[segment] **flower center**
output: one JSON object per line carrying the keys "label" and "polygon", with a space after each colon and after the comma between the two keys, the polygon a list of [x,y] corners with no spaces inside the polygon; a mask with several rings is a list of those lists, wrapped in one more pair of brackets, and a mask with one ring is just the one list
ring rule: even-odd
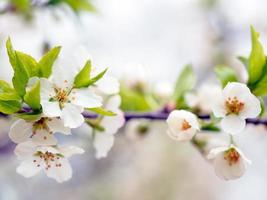
{"label": "flower center", "polygon": [[182,129],[183,131],[187,130],[191,128],[191,126],[188,121],[187,122],[184,118],[182,125]]}
{"label": "flower center", "polygon": [[[63,155],[59,154],[54,154],[50,152],[47,151],[44,153],[40,151],[39,151],[34,155],[38,157],[43,161],[45,165],[45,169],[48,170],[52,166],[54,165],[56,167],[60,167],[63,165],[60,162],[60,158],[64,157]],[[37,165],[35,166],[40,167],[40,163],[37,162],[37,160],[33,160],[33,162]]]}
{"label": "flower center", "polygon": [[61,103],[65,103],[68,99],[68,95],[67,91],[60,89],[56,89],[56,97],[55,97],[57,101]]}
{"label": "flower center", "polygon": [[47,131],[48,127],[46,123],[46,121],[49,119],[45,117],[43,117],[37,121],[33,123],[33,130],[42,129],[46,129]]}
{"label": "flower center", "polygon": [[239,114],[239,113],[244,107],[244,103],[238,100],[237,97],[230,98],[230,97],[226,100],[225,105],[227,110],[227,114]]}
{"label": "flower center", "polygon": [[240,159],[240,154],[233,148],[232,148],[228,150],[224,153],[224,158],[227,162],[228,161],[229,166],[230,166],[237,163]]}

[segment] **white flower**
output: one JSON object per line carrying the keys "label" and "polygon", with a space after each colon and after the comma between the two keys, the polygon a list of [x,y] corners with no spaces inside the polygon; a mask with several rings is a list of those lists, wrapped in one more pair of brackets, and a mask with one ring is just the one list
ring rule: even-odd
{"label": "white flower", "polygon": [[232,134],[241,132],[245,127],[246,122],[245,119],[248,118],[255,118],[260,114],[261,110],[260,101],[251,93],[249,89],[245,84],[234,82],[228,83],[221,93],[220,98],[213,106],[213,112],[216,117],[222,117],[221,125],[223,130],[228,133]]}
{"label": "white flower", "polygon": [[41,104],[43,109],[43,113],[49,117],[59,117],[63,120],[66,127],[75,128],[79,126],[84,122],[84,118],[81,113],[82,113],[84,108],[91,108],[100,107],[102,104],[102,98],[94,94],[89,88],[73,89],[73,85],[74,79],[76,73],[70,69],[60,66],[56,66],[53,70],[52,79],[52,83],[46,79],[41,78]]}
{"label": "white flower", "polygon": [[116,113],[116,116],[104,116],[100,123],[100,124],[104,129],[104,131],[100,132],[96,130],[95,131],[94,139],[93,143],[94,147],[96,150],[96,158],[100,159],[101,158],[106,157],[108,152],[109,152],[113,145],[114,141],[114,134],[117,133],[118,129],[122,127],[124,124],[125,120],[123,112],[119,109],[120,103],[121,103],[121,99],[119,95],[115,95],[110,97],[104,107],[106,109],[115,113]]}
{"label": "white flower", "polygon": [[119,80],[114,77],[107,75],[106,75],[98,81],[95,85],[99,91],[105,94],[105,95],[109,95],[118,94],[120,89]]}
{"label": "white flower", "polygon": [[25,141],[32,140],[35,144],[40,145],[56,145],[57,141],[54,135],[54,133],[59,132],[67,135],[71,134],[70,128],[64,127],[63,121],[58,118],[52,118],[42,117],[34,121],[26,121],[22,119],[17,120],[11,127],[10,129],[9,136],[13,142],[18,143],[27,142]]}
{"label": "white flower", "polygon": [[169,99],[173,93],[174,89],[173,84],[169,81],[157,81],[155,84],[154,91],[155,95],[163,100]]}
{"label": "white flower", "polygon": [[167,132],[168,135],[173,139],[180,141],[186,141],[192,139],[192,138],[196,133],[199,129],[199,123],[198,123],[196,115],[193,114],[193,113],[183,110],[175,110],[171,112],[167,119],[167,123],[169,128]]}
{"label": "white flower", "polygon": [[72,170],[68,158],[75,154],[80,154],[84,153],[84,150],[80,148],[72,146],[65,147],[37,146],[30,141],[18,144],[15,150],[15,153],[22,162],[17,168],[17,172],[27,178],[35,175],[42,170],[44,170],[47,176],[54,179],[59,182],[64,182],[71,178],[72,174]]}
{"label": "white flower", "polygon": [[208,114],[212,112],[212,106],[217,100],[220,96],[221,90],[220,86],[212,84],[208,84],[206,83],[202,85],[201,85],[199,89],[195,92],[197,93],[190,92],[186,93],[185,98],[186,101],[188,105],[192,108],[196,108],[198,109],[202,112]]}
{"label": "white flower", "polygon": [[236,147],[232,145],[231,146],[219,147],[211,150],[208,156],[208,159],[213,159],[215,171],[216,175],[221,178],[225,180],[228,180],[240,178],[245,172],[247,165],[251,163],[251,161],[246,158],[240,150]]}

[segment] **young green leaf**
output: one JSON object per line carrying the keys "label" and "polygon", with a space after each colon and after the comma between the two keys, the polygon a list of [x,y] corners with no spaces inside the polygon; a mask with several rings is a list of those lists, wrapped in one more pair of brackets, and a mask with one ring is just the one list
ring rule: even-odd
{"label": "young green leaf", "polygon": [[88,108],[87,110],[94,112],[100,115],[107,116],[116,116],[116,113],[115,113],[111,111],[103,109],[105,108],[99,107],[97,108]]}
{"label": "young green leaf", "polygon": [[37,110],[40,109],[40,81],[39,81],[31,87],[26,93],[24,97],[25,104],[26,102],[33,110]]}
{"label": "young green leaf", "polygon": [[14,71],[14,75],[12,79],[13,85],[15,89],[18,93],[20,96],[24,96],[25,92],[25,87],[28,81],[29,77],[28,71],[19,58],[17,54],[14,50],[11,43],[10,38],[9,38],[6,43],[6,46],[9,58],[10,63],[12,66]]}
{"label": "young green leaf", "polygon": [[102,78],[106,72],[107,70],[107,68],[101,72],[91,79],[90,80],[88,86],[92,85]]}
{"label": "young green leaf", "polygon": [[21,103],[18,101],[4,101],[0,100],[0,112],[6,114],[12,114],[20,110],[21,106]]}
{"label": "young green leaf", "polygon": [[62,47],[54,47],[54,48],[47,52],[41,59],[38,64],[40,69],[40,73],[41,77],[43,77],[47,78],[51,75],[52,71],[52,67],[60,52],[61,48]]}
{"label": "young green leaf", "polygon": [[251,33],[252,49],[249,58],[248,72],[249,74],[249,84],[253,84],[258,81],[258,80],[261,76],[265,62],[265,57],[264,50],[259,40],[259,33],[256,32],[252,26],[251,28]]}
{"label": "young green leaf", "polygon": [[84,87],[88,87],[89,83],[90,85],[90,80],[91,66],[91,62],[89,61],[87,61],[85,65],[81,71],[76,75],[74,82],[75,87],[78,88]]}
{"label": "young green leaf", "polygon": [[228,82],[236,82],[237,80],[236,73],[234,69],[226,66],[216,66],[215,68],[215,72],[217,76],[217,78],[221,81],[222,87],[225,87],[226,86]]}
{"label": "young green leaf", "polygon": [[8,101],[9,100],[15,100],[20,101],[21,99],[20,97],[14,89],[6,82],[2,80],[0,80],[0,100]]}
{"label": "young green leaf", "polygon": [[95,7],[91,4],[89,0],[65,0],[65,4],[66,3],[76,12],[80,11],[81,10],[92,12],[95,12],[96,11]]}
{"label": "young green leaf", "polygon": [[141,93],[130,89],[122,86],[120,91],[121,101],[121,109],[124,111],[151,111],[152,109],[151,105],[149,103],[145,97],[144,94]]}
{"label": "young green leaf", "polygon": [[196,79],[191,65],[186,65],[181,72],[176,82],[175,88],[173,96],[173,99],[178,103],[182,100],[185,93],[186,92],[190,90],[194,87]]}
{"label": "young green leaf", "polygon": [[247,68],[248,68],[249,62],[248,58],[247,58],[243,56],[238,56],[237,59]]}
{"label": "young green leaf", "polygon": [[27,71],[30,77],[37,76],[39,75],[38,70],[38,65],[36,60],[32,57],[31,56],[24,53],[23,52],[15,51],[15,52],[17,55],[19,59]]}
{"label": "young green leaf", "polygon": [[21,119],[23,119],[27,121],[31,121],[39,119],[41,117],[41,113],[19,113],[15,114],[15,116]]}

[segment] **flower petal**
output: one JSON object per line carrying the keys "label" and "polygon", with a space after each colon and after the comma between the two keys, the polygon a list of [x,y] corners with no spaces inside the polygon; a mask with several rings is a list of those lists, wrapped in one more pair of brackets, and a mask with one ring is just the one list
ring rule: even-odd
{"label": "flower petal", "polygon": [[211,150],[207,156],[208,159],[214,159],[218,154],[223,152],[229,149],[229,147],[225,146],[221,147],[218,147]]}
{"label": "flower petal", "polygon": [[57,118],[49,118],[46,123],[47,123],[47,125],[53,133],[59,132],[60,133],[67,134],[65,135],[70,135],[71,133],[71,129],[67,127],[65,127],[63,121],[61,119]]}
{"label": "flower petal", "polygon": [[227,115],[226,117],[222,119],[221,124],[223,130],[227,133],[234,134],[239,133],[244,130],[246,123],[246,121],[245,120],[240,118],[239,116],[231,114],[232,115]]}
{"label": "flower petal", "polygon": [[260,113],[261,111],[261,107],[260,102],[258,98],[251,94],[252,95],[250,95],[246,98],[245,103],[244,109],[240,112],[239,116],[245,119],[246,118],[253,118],[257,117]]}
{"label": "flower petal", "polygon": [[81,115],[81,111],[80,108],[74,105],[68,103],[68,104],[65,105],[62,111],[62,115],[60,116],[63,121],[65,126],[71,128],[76,128],[80,126],[84,121],[84,117]]}
{"label": "flower petal", "polygon": [[114,137],[113,135],[109,135],[100,133],[97,133],[95,136],[93,144],[96,150],[96,154],[95,155],[97,159],[103,158],[106,157],[108,152],[109,152],[113,145],[114,141]]}
{"label": "flower petal", "polygon": [[61,110],[59,106],[59,103],[58,102],[54,102],[45,101],[41,102],[41,103],[43,110],[44,115],[48,117],[56,117],[60,116],[62,111]]}
{"label": "flower petal", "polygon": [[16,147],[14,151],[14,152],[18,157],[18,159],[24,159],[31,158],[36,151],[37,146],[31,141],[26,141],[28,142],[19,143]]}
{"label": "flower petal", "polygon": [[72,177],[72,169],[68,160],[64,158],[62,158],[56,161],[62,166],[58,167],[55,165],[57,163],[53,163],[49,169],[45,170],[45,174],[46,173],[48,177],[55,179],[57,182],[61,183],[68,180]]}
{"label": "flower petal", "polygon": [[167,134],[173,139],[179,141],[187,141],[191,140],[196,133],[197,130],[192,128],[190,129],[189,129],[185,131],[180,131],[179,133],[175,132],[174,133],[171,129],[167,130]]}
{"label": "flower petal", "polygon": [[105,107],[105,109],[116,112],[118,109],[119,111],[119,108],[121,104],[121,99],[120,95],[113,95],[115,96],[111,96],[108,100],[104,107]]}
{"label": "flower petal", "polygon": [[55,145],[57,144],[57,140],[54,135],[46,130],[42,129],[37,129],[35,133],[32,138],[33,142],[38,145]]}
{"label": "flower petal", "polygon": [[29,159],[24,161],[17,167],[16,172],[27,178],[31,177],[35,175],[42,169],[41,167],[37,167],[33,161],[33,159]]}
{"label": "flower petal", "polygon": [[14,142],[17,143],[25,142],[25,141],[29,140],[29,139],[32,134],[32,123],[30,122],[26,122],[25,120],[19,119],[11,126],[9,134],[10,139]]}
{"label": "flower petal", "polygon": [[40,80],[40,92],[41,102],[44,101],[50,101],[48,100],[56,95],[55,92],[53,85],[48,79],[42,78]]}
{"label": "flower petal", "polygon": [[84,152],[85,151],[81,148],[74,146],[67,146],[65,147],[59,147],[60,152],[66,157],[70,157],[76,154],[83,154]]}
{"label": "flower petal", "polygon": [[70,101],[74,104],[80,106],[84,108],[94,108],[102,106],[102,99],[101,97],[96,95],[88,88],[84,88],[82,89],[73,89],[69,96]]}
{"label": "flower petal", "polygon": [[120,85],[117,79],[113,77],[109,76],[105,76],[103,77],[96,83],[97,89],[98,89],[102,92],[107,95],[111,95],[119,93]]}
{"label": "flower petal", "polygon": [[236,163],[231,165],[229,165],[228,161],[224,159],[224,154],[223,152],[218,155],[217,156],[214,161],[214,166],[216,175],[222,179],[226,180],[230,180],[239,178],[245,173],[246,167],[246,166],[243,159]]}
{"label": "flower petal", "polygon": [[53,83],[57,86],[55,87],[65,90],[70,90],[72,88],[75,76],[76,76],[77,72],[75,72],[74,68],[67,68],[67,69],[62,65],[57,65],[53,68],[52,77]]}
{"label": "flower petal", "polygon": [[118,110],[116,113],[116,116],[110,116],[112,117],[107,116],[103,117],[102,121],[101,122],[101,126],[102,126],[106,129],[101,133],[109,134],[113,134],[117,133],[118,129],[122,127],[124,125],[125,121],[124,115],[122,111]]}
{"label": "flower petal", "polygon": [[216,117],[225,117],[225,116],[227,113],[225,106],[225,103],[223,98],[221,95],[221,98],[218,98],[217,101],[213,102],[212,109],[213,112]]}
{"label": "flower petal", "polygon": [[251,93],[249,89],[246,84],[235,82],[231,82],[230,84],[229,82],[223,90],[223,98],[224,96],[227,100],[228,97],[232,98],[237,97],[237,99],[244,101],[246,99],[247,95],[250,95]]}

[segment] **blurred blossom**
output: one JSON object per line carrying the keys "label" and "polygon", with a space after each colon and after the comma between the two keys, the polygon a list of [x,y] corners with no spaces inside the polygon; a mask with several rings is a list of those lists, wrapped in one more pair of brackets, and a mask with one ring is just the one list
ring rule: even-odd
{"label": "blurred blossom", "polygon": [[133,141],[135,141],[141,139],[147,135],[148,134],[150,134],[150,131],[152,124],[151,120],[143,119],[133,119],[128,121],[123,131],[127,138]]}
{"label": "blurred blossom", "polygon": [[202,113],[209,114],[212,112],[212,106],[217,100],[221,91],[221,87],[218,85],[210,83],[203,83],[197,90],[192,92],[188,92],[185,96],[185,99],[188,105],[193,108],[198,110]]}
{"label": "blurred blossom", "polygon": [[169,81],[164,81],[160,80],[156,82],[154,88],[154,94],[162,100],[166,100],[164,101],[171,99],[169,98],[173,95],[174,89],[174,84],[173,84]]}

